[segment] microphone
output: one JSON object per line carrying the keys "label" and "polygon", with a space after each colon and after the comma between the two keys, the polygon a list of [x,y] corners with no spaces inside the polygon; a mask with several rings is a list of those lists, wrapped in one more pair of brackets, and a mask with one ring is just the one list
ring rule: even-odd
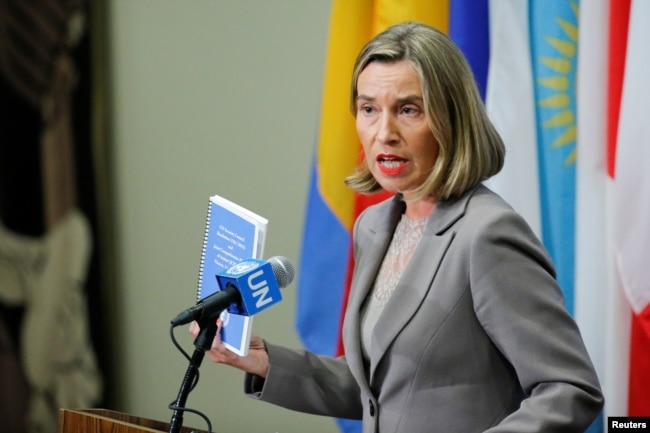
{"label": "microphone", "polygon": [[253,259],[248,259],[236,264],[215,276],[219,285],[222,289],[199,301],[193,306],[179,313],[171,322],[174,327],[186,324],[195,320],[216,319],[222,311],[228,308],[230,313],[251,316],[281,301],[282,297],[279,289],[286,287],[294,280],[294,267],[286,257],[280,256],[274,256],[267,260]]}

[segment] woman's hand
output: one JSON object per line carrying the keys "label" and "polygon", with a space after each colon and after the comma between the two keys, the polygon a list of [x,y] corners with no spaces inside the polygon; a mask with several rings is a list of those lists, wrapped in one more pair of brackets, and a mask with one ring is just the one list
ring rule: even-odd
{"label": "woman's hand", "polygon": [[[240,356],[226,348],[220,337],[220,333],[222,325],[221,319],[217,319],[217,332],[210,350],[206,352],[208,356],[213,362],[225,364],[232,366],[249,373],[265,378],[267,374],[269,365],[269,360],[263,339],[260,336],[252,335],[247,356]],[[189,325],[189,331],[195,339],[200,331],[200,325],[195,321]]]}

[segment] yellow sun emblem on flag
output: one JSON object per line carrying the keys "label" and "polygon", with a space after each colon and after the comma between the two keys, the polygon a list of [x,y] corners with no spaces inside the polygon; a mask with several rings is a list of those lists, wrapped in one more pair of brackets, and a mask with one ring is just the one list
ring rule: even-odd
{"label": "yellow sun emblem on flag", "polygon": [[[578,25],[556,16],[555,21],[560,28],[564,38],[548,36],[544,40],[553,48],[557,55],[552,57],[548,56],[541,56],[538,60],[552,71],[552,75],[538,78],[538,84],[550,90],[552,94],[538,101],[539,106],[552,109],[552,115],[544,120],[542,124],[543,128],[560,128],[561,132],[551,144],[552,149],[567,146],[574,146],[564,162],[565,166],[574,164],[576,160],[576,150],[575,146],[577,133],[576,118],[574,111],[575,86],[571,83],[573,68],[577,55]],[[577,22],[578,6],[572,1],[571,6]]]}

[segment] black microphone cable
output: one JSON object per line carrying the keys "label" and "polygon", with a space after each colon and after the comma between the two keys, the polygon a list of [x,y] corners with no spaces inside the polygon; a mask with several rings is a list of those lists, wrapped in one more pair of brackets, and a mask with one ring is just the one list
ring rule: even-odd
{"label": "black microphone cable", "polygon": [[[170,325],[170,337],[173,344],[184,357],[188,360],[190,367],[195,373],[187,395],[195,388],[199,381],[200,377],[200,371],[199,369],[200,365],[197,365],[195,361],[189,354],[180,344],[177,340],[174,333],[175,326]],[[207,433],[212,433],[212,424],[208,416],[199,410],[178,405],[178,398],[168,404],[168,408],[176,413],[181,414],[185,412],[194,414],[201,418],[205,421],[207,428]],[[169,427],[173,429],[173,426]]]}

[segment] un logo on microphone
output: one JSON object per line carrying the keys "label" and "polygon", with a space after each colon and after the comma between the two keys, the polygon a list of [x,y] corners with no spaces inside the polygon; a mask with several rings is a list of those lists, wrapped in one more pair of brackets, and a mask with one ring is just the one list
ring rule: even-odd
{"label": "un logo on microphone", "polygon": [[259,263],[251,260],[247,260],[234,265],[227,270],[227,273],[230,274],[237,275],[242,274],[251,269],[258,267]]}

